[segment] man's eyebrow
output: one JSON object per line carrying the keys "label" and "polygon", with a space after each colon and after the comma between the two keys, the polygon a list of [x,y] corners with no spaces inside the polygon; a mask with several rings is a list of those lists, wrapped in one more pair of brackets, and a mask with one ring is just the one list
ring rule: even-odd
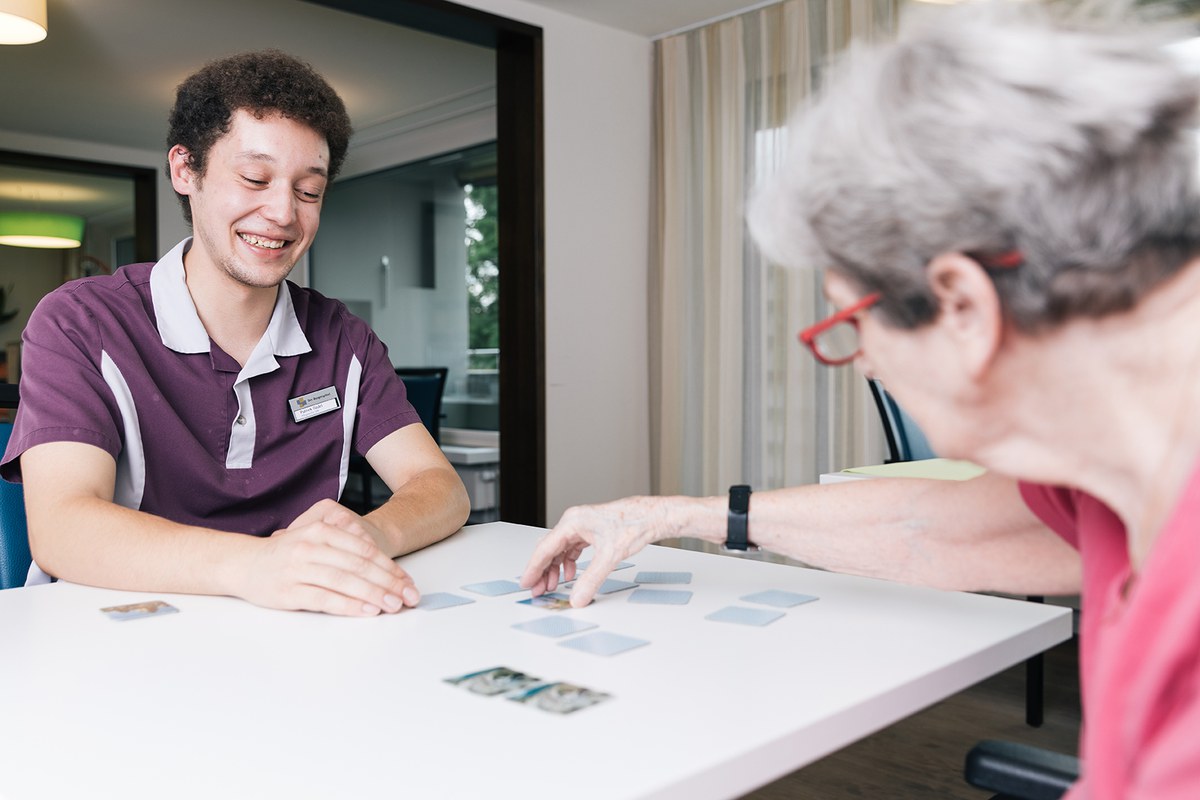
{"label": "man's eyebrow", "polygon": [[[243,151],[236,154],[235,158],[240,159],[270,163],[276,163],[275,157],[269,154],[256,151]],[[322,177],[328,177],[328,172],[325,167],[318,165],[308,167],[308,173]]]}

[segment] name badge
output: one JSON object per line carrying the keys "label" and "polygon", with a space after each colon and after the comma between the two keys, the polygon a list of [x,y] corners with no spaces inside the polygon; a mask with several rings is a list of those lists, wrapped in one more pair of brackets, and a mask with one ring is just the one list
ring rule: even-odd
{"label": "name badge", "polygon": [[335,386],[330,386],[313,392],[290,399],[288,402],[294,421],[298,423],[320,415],[334,411],[341,407]]}

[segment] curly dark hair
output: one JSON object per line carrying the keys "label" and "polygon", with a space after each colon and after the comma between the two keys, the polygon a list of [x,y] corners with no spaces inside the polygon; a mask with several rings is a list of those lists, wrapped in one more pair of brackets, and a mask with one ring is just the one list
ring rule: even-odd
{"label": "curly dark hair", "polygon": [[[175,104],[170,114],[167,149],[180,145],[188,150],[190,168],[199,175],[204,175],[209,152],[214,143],[228,132],[235,110],[244,109],[259,117],[274,112],[307,125],[325,138],[330,151],[329,180],[333,180],[343,164],[352,130],[350,120],[340,95],[309,65],[277,49],[239,54],[210,62],[179,85]],[[178,194],[186,221],[192,223],[190,204],[187,197]]]}

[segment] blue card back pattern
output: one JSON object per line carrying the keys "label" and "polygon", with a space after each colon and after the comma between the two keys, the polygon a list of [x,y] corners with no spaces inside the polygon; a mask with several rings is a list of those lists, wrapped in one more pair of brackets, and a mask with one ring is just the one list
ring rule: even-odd
{"label": "blue card back pattern", "polygon": [[522,591],[518,582],[510,580],[500,579],[465,585],[461,588],[467,591],[488,596],[497,596]]}
{"label": "blue card back pattern", "polygon": [[690,584],[692,577],[692,573],[684,571],[643,571],[636,574],[634,581],[640,584],[648,583],[665,584]]}
{"label": "blue card back pattern", "polygon": [[780,590],[766,590],[741,597],[742,601],[774,606],[782,608],[788,608],[815,601],[820,599],[816,596]]}
{"label": "blue card back pattern", "polygon": [[649,644],[649,641],[612,633],[602,631],[588,634],[558,643],[562,646],[598,656],[611,656]]}
{"label": "blue card back pattern", "polygon": [[446,592],[436,592],[422,596],[416,608],[423,610],[430,611],[462,605],[474,603],[475,601],[469,598]]}
{"label": "blue card back pattern", "polygon": [[705,619],[714,621],[753,626],[765,626],[784,616],[784,612],[734,606],[730,606],[707,615]]}
{"label": "blue card back pattern", "polygon": [[629,596],[628,601],[632,603],[678,605],[688,604],[692,596],[692,592],[687,590],[667,590],[638,588]]}
{"label": "blue card back pattern", "polygon": [[556,638],[570,634],[577,633],[597,627],[596,623],[588,622],[565,616],[551,616],[514,624],[510,627],[515,629],[549,637]]}

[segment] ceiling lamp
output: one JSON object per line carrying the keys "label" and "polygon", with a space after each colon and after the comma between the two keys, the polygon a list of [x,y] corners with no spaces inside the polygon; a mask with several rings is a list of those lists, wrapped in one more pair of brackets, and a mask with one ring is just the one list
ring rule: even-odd
{"label": "ceiling lamp", "polygon": [[23,247],[65,249],[79,247],[82,243],[85,221],[83,217],[65,214],[30,212],[0,212],[0,244]]}
{"label": "ceiling lamp", "polygon": [[16,45],[40,42],[47,37],[47,15],[46,0],[0,0],[0,44]]}

